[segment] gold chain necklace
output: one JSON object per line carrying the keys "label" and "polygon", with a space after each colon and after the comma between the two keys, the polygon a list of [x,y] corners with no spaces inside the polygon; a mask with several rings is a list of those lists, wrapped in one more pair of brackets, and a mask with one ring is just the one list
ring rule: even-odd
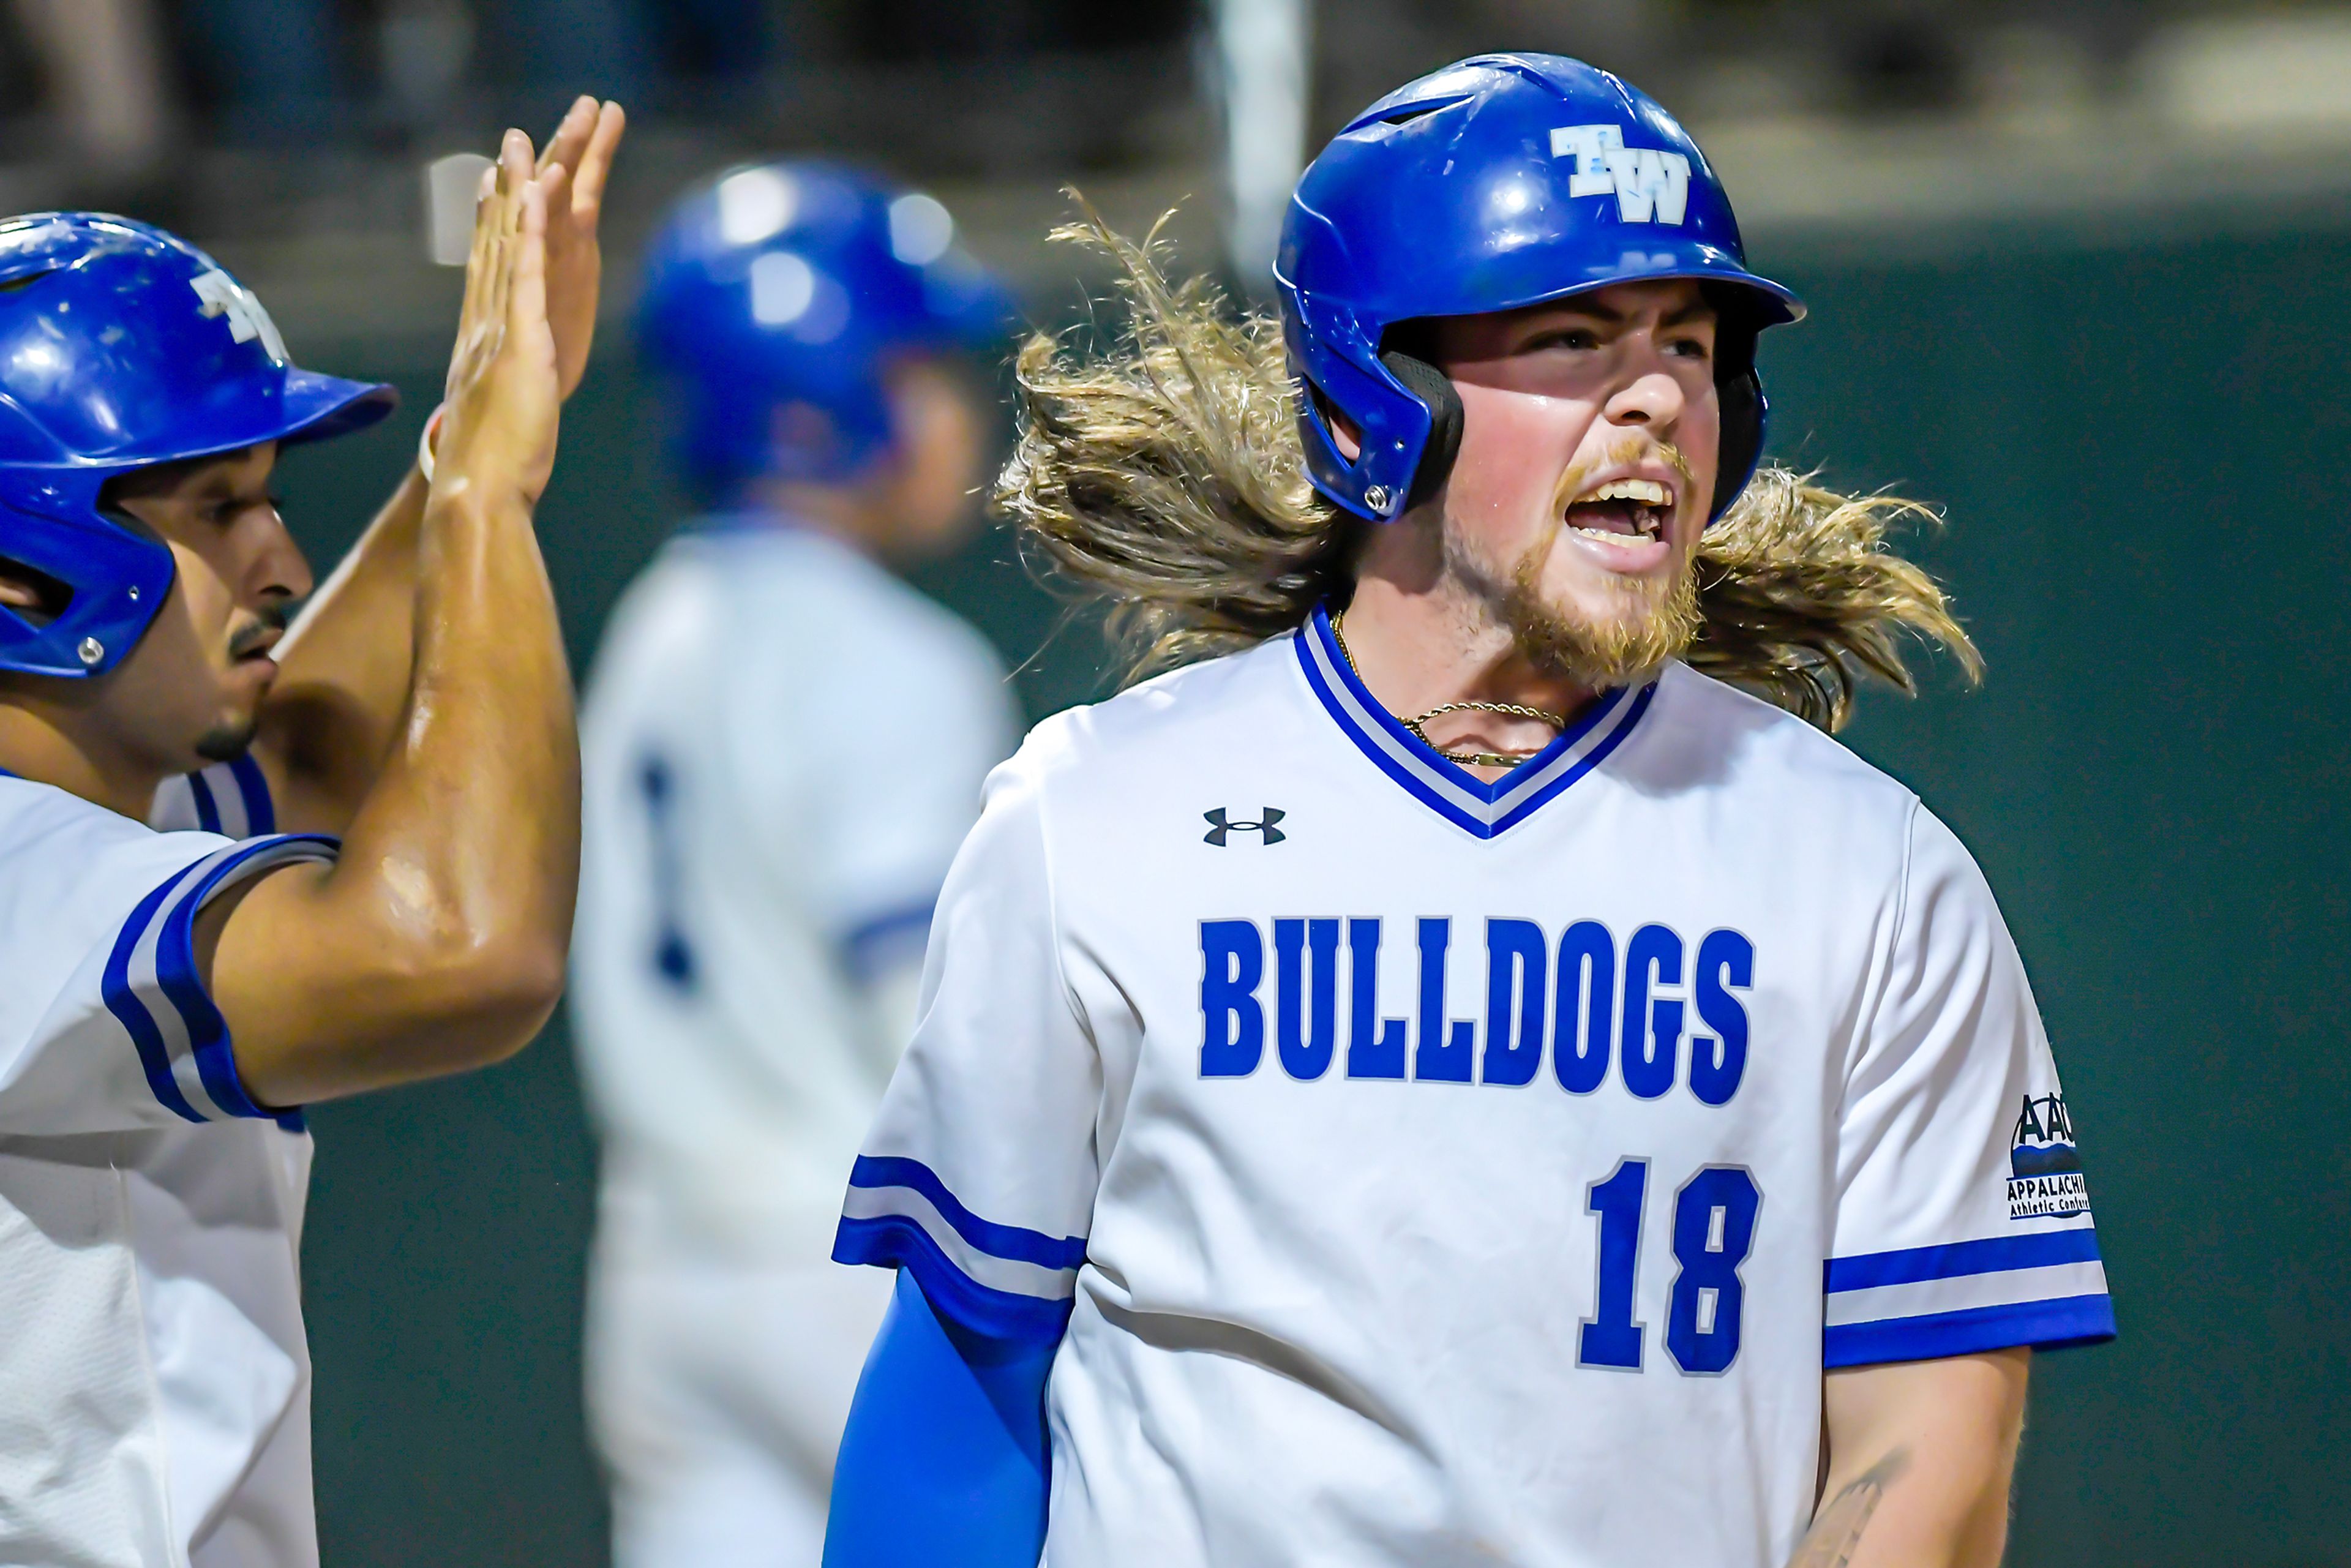
{"label": "gold chain necklace", "polygon": [[[1406,729],[1442,758],[1458,765],[1511,768],[1540,753],[1541,747],[1511,752],[1447,751],[1430,741],[1423,727],[1427,721],[1450,713],[1473,711],[1483,712],[1542,722],[1563,733],[1568,726],[1564,716],[1526,706],[1479,700],[1444,703],[1415,717],[1398,719]],[[1343,633],[1343,611],[1330,617],[1333,637],[1351,671],[1361,680],[1361,674]]]}

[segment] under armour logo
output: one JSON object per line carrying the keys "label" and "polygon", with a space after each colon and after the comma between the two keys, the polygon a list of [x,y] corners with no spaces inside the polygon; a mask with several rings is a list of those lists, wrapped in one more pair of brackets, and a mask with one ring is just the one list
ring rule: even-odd
{"label": "under armour logo", "polygon": [[1254,821],[1229,821],[1227,808],[1218,808],[1203,812],[1204,820],[1212,825],[1203,841],[1217,847],[1226,847],[1229,833],[1253,831],[1261,834],[1263,843],[1270,845],[1282,841],[1286,835],[1276,825],[1287,815],[1282,810],[1268,807],[1261,810],[1260,819]]}
{"label": "under armour logo", "polygon": [[286,347],[271,318],[255,296],[221,269],[214,268],[190,279],[190,286],[201,301],[201,314],[207,318],[226,318],[235,341],[242,343],[258,337],[271,359],[283,364],[288,358]]}

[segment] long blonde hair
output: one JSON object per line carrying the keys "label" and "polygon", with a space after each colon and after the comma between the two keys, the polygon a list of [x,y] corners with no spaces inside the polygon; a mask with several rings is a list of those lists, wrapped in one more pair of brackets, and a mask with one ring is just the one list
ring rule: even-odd
{"label": "long blonde hair", "polygon": [[[1158,264],[1165,216],[1139,244],[1113,233],[1089,211],[1089,221],[1054,230],[1052,238],[1100,246],[1116,262],[1129,318],[1108,353],[1081,357],[1054,334],[1032,334],[1016,356],[1020,429],[1016,449],[995,486],[994,500],[1060,578],[1107,603],[1111,634],[1132,653],[1129,679],[1258,643],[1296,628],[1322,601],[1345,601],[1364,523],[1341,511],[1310,486],[1279,322],[1263,313],[1237,313],[1204,277],[1172,285]],[[1948,651],[1970,683],[1980,677],[1981,658],[1933,579],[1885,545],[1891,523],[1934,518],[1925,506],[1890,495],[1843,496],[1786,468],[1767,465],[1698,544],[1694,574],[1702,628],[1684,658],[1833,732],[1849,716],[1858,680],[1873,675],[1908,694],[1917,688],[1905,658],[1905,632]]]}

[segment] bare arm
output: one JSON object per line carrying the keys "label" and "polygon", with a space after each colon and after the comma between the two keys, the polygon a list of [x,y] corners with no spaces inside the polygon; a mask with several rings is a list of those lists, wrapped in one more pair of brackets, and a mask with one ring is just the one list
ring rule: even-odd
{"label": "bare arm", "polygon": [[1818,1511],[1788,1568],[1997,1568],[2005,1542],[2010,1484],[2021,1434],[2030,1352],[2022,1348],[1939,1360],[1837,1370],[1827,1374],[1823,1396],[1829,1465]]}
{"label": "bare arm", "polygon": [[352,816],[340,862],[280,870],[205,912],[198,928],[198,960],[229,1028],[246,1087],[262,1103],[296,1104],[461,1070],[508,1055],[535,1035],[559,994],[579,862],[578,760],[570,688],[554,601],[532,529],[532,510],[552,468],[559,403],[557,353],[546,316],[546,198],[566,177],[559,168],[535,181],[528,139],[512,131],[480,211],[434,482],[415,522],[413,671],[377,776]]}
{"label": "bare arm", "polygon": [[[413,465],[361,538],[314,595],[277,653],[281,670],[263,710],[254,752],[269,780],[279,823],[290,829],[340,833],[350,825],[390,754],[409,699],[416,650],[419,540],[428,486]],[[601,277],[598,229],[604,183],[626,122],[620,106],[583,98],[575,103],[536,164],[541,177],[559,166],[571,173],[550,186],[547,262],[548,324],[555,338],[560,393],[567,400],[583,374],[593,335]]]}

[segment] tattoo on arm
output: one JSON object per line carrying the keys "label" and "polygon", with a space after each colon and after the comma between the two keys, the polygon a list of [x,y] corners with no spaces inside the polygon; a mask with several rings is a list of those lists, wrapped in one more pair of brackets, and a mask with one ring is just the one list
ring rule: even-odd
{"label": "tattoo on arm", "polygon": [[1889,1485],[1909,1467],[1909,1449],[1898,1446],[1822,1505],[1812,1526],[1789,1562],[1789,1568],[1845,1568]]}

